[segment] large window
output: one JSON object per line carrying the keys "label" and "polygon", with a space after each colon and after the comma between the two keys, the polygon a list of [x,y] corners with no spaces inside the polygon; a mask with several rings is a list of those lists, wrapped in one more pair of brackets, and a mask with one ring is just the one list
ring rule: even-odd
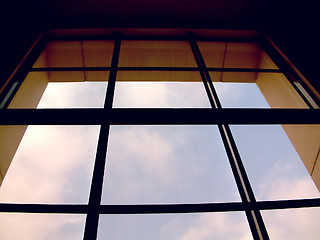
{"label": "large window", "polygon": [[257,33],[239,35],[232,33],[206,36],[197,33],[178,36],[152,34],[147,31],[142,35],[122,34],[78,36],[62,36],[53,31],[40,38],[15,74],[8,81],[2,92],[0,106],[0,166],[1,176],[0,199],[0,239],[7,239],[193,239],[317,239],[320,233],[316,222],[320,215],[320,166],[318,162],[320,142],[319,100],[316,93],[282,55],[268,38]]}

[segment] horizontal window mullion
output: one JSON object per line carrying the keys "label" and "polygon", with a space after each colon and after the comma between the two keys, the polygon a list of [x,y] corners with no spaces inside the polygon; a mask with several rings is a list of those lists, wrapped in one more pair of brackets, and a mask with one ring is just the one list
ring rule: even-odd
{"label": "horizontal window mullion", "polygon": [[[313,199],[280,200],[276,201],[260,201],[252,203],[233,202],[217,203],[180,204],[159,204],[151,205],[153,204],[137,205],[100,205],[99,210],[99,214],[151,214],[178,213],[223,212],[235,211],[256,210],[266,210],[289,209],[301,208],[320,207],[320,198],[315,198]],[[22,204],[0,203],[0,212],[31,213],[63,213],[86,214],[88,210],[88,205],[71,205],[63,204],[65,205],[43,204]]]}
{"label": "horizontal window mullion", "polygon": [[8,203],[0,203],[0,213],[3,212],[25,213],[57,213],[78,214],[86,214],[88,211],[88,205],[71,205],[63,204],[65,205],[55,204],[20,204],[12,203],[14,204]]}
{"label": "horizontal window mullion", "polygon": [[116,125],[120,125],[135,124],[135,125],[156,124],[164,125],[171,124],[320,124],[320,110],[308,109],[162,109],[139,109],[114,109],[110,110],[98,109],[14,109],[0,110],[0,125],[98,125],[108,123]]}

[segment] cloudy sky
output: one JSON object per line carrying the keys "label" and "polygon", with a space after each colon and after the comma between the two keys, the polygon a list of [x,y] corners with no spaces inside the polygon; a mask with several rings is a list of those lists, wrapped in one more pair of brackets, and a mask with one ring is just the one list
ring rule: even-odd
{"label": "cloudy sky", "polygon": [[[102,198],[102,204],[182,203],[221,202],[239,202],[240,199],[217,126],[111,126]],[[29,126],[0,189],[0,202],[35,203],[62,203],[79,204],[87,203],[99,131],[99,126]],[[258,200],[266,200],[319,197],[319,193],[314,185],[294,148],[281,126],[245,126],[233,125],[231,129],[243,160],[255,193]],[[228,213],[174,214],[148,215],[102,215],[99,222],[98,239],[174,239],[185,240],[226,239],[243,240],[252,238],[244,212]],[[210,107],[201,83],[130,82],[121,82],[116,85],[114,107]],[[84,215],[22,214],[0,214],[0,239],[67,239],[82,239],[85,219]],[[320,232],[317,222],[320,216],[319,209],[261,211],[271,239],[318,239]],[[103,82],[87,82],[85,83],[50,83],[38,107],[43,108],[68,107],[102,107],[107,84]],[[227,83],[215,83],[223,107],[269,107],[255,84]]]}

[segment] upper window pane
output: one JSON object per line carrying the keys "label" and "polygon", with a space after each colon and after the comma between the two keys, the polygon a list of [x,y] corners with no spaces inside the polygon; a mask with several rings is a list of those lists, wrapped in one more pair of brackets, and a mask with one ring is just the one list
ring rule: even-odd
{"label": "upper window pane", "polygon": [[[107,84],[108,72],[89,72],[77,71],[57,72],[33,72],[29,73],[12,100],[8,108],[87,108],[103,108],[104,102]],[[85,77],[89,78],[94,81],[85,81]]]}
{"label": "upper window pane", "polygon": [[264,97],[255,83],[231,83],[213,82],[214,86],[219,97],[222,107],[227,108],[270,108],[270,107]]}
{"label": "upper window pane", "polygon": [[194,108],[196,107],[209,108],[210,104],[208,99],[202,82],[117,82],[116,84],[114,102],[113,107],[136,108]]}
{"label": "upper window pane", "polygon": [[62,67],[106,67],[111,65],[111,61],[113,49],[114,41],[50,41],[47,45],[38,59],[34,65],[35,68],[39,68]]}
{"label": "upper window pane", "polygon": [[139,107],[137,108],[146,107],[154,108],[169,107],[174,108],[197,107],[211,107],[199,72],[195,71],[118,71],[115,92],[114,103],[114,107]]}
{"label": "upper window pane", "polygon": [[49,83],[39,103],[37,108],[103,108],[106,91],[107,82],[85,82],[83,83]]}
{"label": "upper window pane", "polygon": [[219,76],[219,72],[209,72],[223,108],[230,108],[308,108],[307,104],[306,104],[285,76],[281,73],[253,73],[231,72],[233,73],[224,72]]}
{"label": "upper window pane", "polygon": [[268,69],[278,69],[271,59],[259,45],[255,43],[249,43],[227,42],[211,42],[199,41],[198,44],[201,52],[205,61],[207,67],[222,68],[245,68]]}
{"label": "upper window pane", "polygon": [[119,62],[119,67],[197,67],[196,63],[189,44],[187,41],[122,41],[121,46]]}

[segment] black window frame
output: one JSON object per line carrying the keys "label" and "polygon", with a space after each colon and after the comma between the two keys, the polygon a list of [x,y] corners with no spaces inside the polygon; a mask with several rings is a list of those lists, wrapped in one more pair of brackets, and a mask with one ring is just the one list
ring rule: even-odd
{"label": "black window frame", "polygon": [[[261,34],[251,40],[258,43],[268,54],[280,69],[207,68],[197,43],[198,40],[215,41],[248,41],[248,39],[229,39],[198,36],[192,33],[181,36],[147,36],[129,36],[117,32],[106,37],[92,36],[72,37],[68,36],[59,37],[43,33],[34,45],[32,49],[15,73],[8,81],[0,99],[3,103],[0,112],[0,125],[100,125],[100,131],[88,204],[79,205],[57,204],[22,204],[0,203],[0,212],[49,213],[55,213],[86,214],[86,222],[83,240],[96,239],[100,214],[147,214],[220,212],[241,211],[245,212],[254,239],[269,239],[260,211],[265,210],[295,208],[320,207],[320,198],[312,199],[265,201],[256,200],[229,126],[231,124],[262,124],[320,124],[320,110],[314,107],[294,83],[299,82],[306,90],[316,104],[320,106],[319,99],[314,95],[305,82],[295,71],[281,55],[266,36]],[[225,147],[233,174],[241,197],[241,202],[181,204],[115,205],[101,205],[101,198],[110,125],[170,125],[186,124],[190,125],[201,124],[208,124],[217,125]],[[131,71],[196,71],[200,73],[207,95],[211,105],[211,109],[157,109],[153,108],[143,109],[136,108],[128,109],[112,108],[117,72],[122,70]],[[7,109],[10,102],[29,72],[46,71],[109,71],[108,84],[104,107],[100,109]],[[308,109],[226,109],[222,107],[208,71],[253,72],[268,72],[283,73],[308,106]],[[85,67],[31,68],[49,40],[76,40],[101,39],[114,40],[114,46],[111,67]],[[122,40],[132,40],[181,40],[188,41],[196,61],[198,67],[118,67],[119,54]]]}

